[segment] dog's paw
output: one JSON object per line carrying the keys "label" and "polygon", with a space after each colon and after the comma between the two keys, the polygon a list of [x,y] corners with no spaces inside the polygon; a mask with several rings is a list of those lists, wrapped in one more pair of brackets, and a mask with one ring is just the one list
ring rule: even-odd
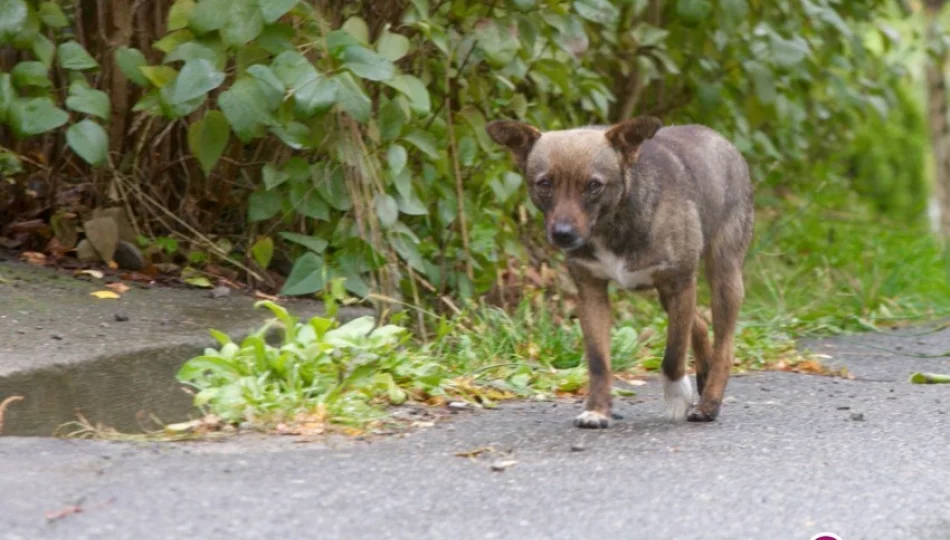
{"label": "dog's paw", "polygon": [[707,402],[703,402],[697,407],[691,411],[687,417],[687,421],[698,423],[706,423],[715,421],[718,416],[720,408],[720,404]]}
{"label": "dog's paw", "polygon": [[673,422],[680,422],[687,418],[687,414],[693,402],[693,396],[692,387],[688,376],[684,376],[676,381],[669,380],[664,374],[663,379],[664,393],[667,417]]}
{"label": "dog's paw", "polygon": [[579,428],[596,429],[601,429],[609,427],[610,423],[610,418],[608,416],[596,411],[586,410],[574,419],[574,425]]}

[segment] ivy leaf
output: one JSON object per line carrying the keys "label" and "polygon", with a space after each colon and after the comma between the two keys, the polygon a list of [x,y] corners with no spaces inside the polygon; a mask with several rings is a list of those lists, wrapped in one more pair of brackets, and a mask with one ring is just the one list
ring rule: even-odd
{"label": "ivy leaf", "polygon": [[87,119],[69,127],[66,132],[66,140],[69,147],[86,162],[95,167],[101,166],[106,163],[108,152],[108,137],[104,129],[94,121]]}
{"label": "ivy leaf", "polygon": [[167,21],[167,29],[170,31],[180,30],[188,27],[189,21],[197,3],[193,0],[176,0],[169,10]]}
{"label": "ivy leaf", "polygon": [[390,228],[398,219],[398,206],[397,202],[391,195],[380,193],[375,196],[374,202],[377,215],[383,228]]}
{"label": "ivy leaf", "polygon": [[293,208],[295,212],[304,216],[319,220],[328,221],[330,218],[330,211],[327,204],[317,191],[311,184],[302,182],[292,184],[291,193],[291,199],[293,202]]}
{"label": "ivy leaf", "polygon": [[275,216],[281,210],[282,200],[281,194],[275,191],[256,191],[250,194],[248,201],[248,220],[252,222],[267,220]]}
{"label": "ivy leaf", "polygon": [[179,104],[193,100],[202,96],[224,83],[225,74],[215,68],[212,63],[204,59],[195,59],[185,63],[175,82],[175,86],[172,95],[172,101]]}
{"label": "ivy leaf", "polygon": [[25,137],[40,134],[60,127],[68,121],[69,117],[67,113],[55,105],[49,98],[42,97],[40,98],[31,98],[17,99],[12,103],[8,112],[8,122],[18,137]]}
{"label": "ivy leaf", "polygon": [[776,64],[783,67],[791,67],[799,63],[803,60],[811,53],[808,44],[805,40],[798,36],[787,40],[774,34],[771,41],[772,57]]}
{"label": "ivy leaf", "polygon": [[263,29],[263,19],[257,0],[232,0],[227,22],[221,30],[221,35],[226,45],[236,47],[242,46],[258,37]]}
{"label": "ivy leaf", "polygon": [[289,232],[280,232],[280,236],[289,241],[303,246],[316,253],[323,253],[328,245],[326,240],[312,236]]}
{"label": "ivy leaf", "polygon": [[399,194],[398,204],[400,212],[409,215],[428,215],[428,210],[426,207],[418,197],[411,189],[408,195]]}
{"label": "ivy leaf", "polygon": [[392,144],[387,151],[387,162],[391,172],[394,175],[399,175],[405,168],[408,158],[408,154],[405,148],[398,144]]}
{"label": "ivy leaf", "polygon": [[323,164],[315,164],[312,169],[313,181],[321,197],[335,209],[341,211],[349,211],[352,207],[352,202],[346,186],[346,180],[340,168],[336,169],[332,174],[328,174],[326,168]]}
{"label": "ivy leaf", "polygon": [[228,122],[223,113],[213,110],[206,113],[202,119],[189,126],[188,133],[188,139],[189,149],[198,160],[205,175],[209,175],[227,146],[230,130]]}
{"label": "ivy leaf", "polygon": [[278,107],[283,100],[286,89],[282,81],[276,75],[270,67],[258,64],[249,67],[247,71],[251,76],[255,78],[261,91],[264,95],[269,108],[274,109]]}
{"label": "ivy leaf", "polygon": [[195,38],[194,34],[189,30],[185,29],[169,33],[161,39],[153,44],[153,47],[165,53],[169,53],[178,47],[183,44],[192,42]]}
{"label": "ivy leaf", "polygon": [[167,66],[142,66],[138,69],[144,77],[153,85],[157,88],[163,88],[177,78],[178,72],[174,69]]}
{"label": "ivy leaf", "polygon": [[48,88],[52,87],[52,83],[49,78],[47,68],[43,63],[35,61],[24,61],[16,64],[11,71],[12,80],[16,87],[23,89],[31,87]]}
{"label": "ivy leaf", "polygon": [[260,267],[266,269],[269,265],[273,257],[274,251],[274,243],[272,238],[268,236],[262,236],[251,246],[251,253],[254,260]]}
{"label": "ivy leaf", "polygon": [[417,130],[405,136],[404,139],[412,144],[432,159],[439,159],[440,155],[438,151],[435,137],[430,133],[421,130]]}
{"label": "ivy leaf", "polygon": [[262,169],[262,180],[266,189],[271,190],[276,187],[287,181],[290,177],[288,173],[277,168],[275,165],[268,163]]}
{"label": "ivy leaf", "polygon": [[401,74],[386,83],[387,84],[403,93],[409,100],[410,106],[415,113],[419,115],[427,115],[431,110],[430,95],[424,83],[414,76],[406,74]]}
{"label": "ivy leaf", "polygon": [[337,101],[341,109],[359,122],[367,122],[370,117],[372,102],[350,73],[343,73],[332,78],[336,82],[337,90]]}
{"label": "ivy leaf", "polygon": [[290,296],[298,296],[312,294],[322,289],[325,283],[324,272],[324,261],[322,257],[312,252],[308,252],[300,257],[296,260],[290,274],[280,292],[280,294]]}
{"label": "ivy leaf", "polygon": [[376,43],[376,51],[383,57],[394,62],[404,57],[408,52],[410,48],[410,43],[408,38],[400,34],[391,32],[387,28]]}
{"label": "ivy leaf", "polygon": [[424,273],[427,271],[424,260],[419,251],[417,243],[406,235],[398,233],[389,234],[389,239],[392,246],[402,259],[406,261],[411,266],[418,271]]}
{"label": "ivy leaf", "polygon": [[278,125],[270,126],[270,130],[283,142],[289,147],[297,150],[311,147],[313,143],[312,133],[309,127],[299,122],[292,121],[285,125]]}
{"label": "ivy leaf", "polygon": [[576,0],[573,5],[578,14],[582,17],[593,22],[606,25],[613,24],[621,17],[616,7],[607,0]]}
{"label": "ivy leaf", "polygon": [[218,106],[225,115],[235,133],[242,142],[246,143],[263,134],[263,126],[274,123],[274,119],[266,107],[267,101],[257,81],[248,77],[239,78],[228,90],[221,93],[218,98]]}
{"label": "ivy leaf", "polygon": [[269,24],[273,23],[279,19],[297,5],[298,0],[259,0],[260,10],[261,10],[264,21]]}
{"label": "ivy leaf", "polygon": [[189,21],[189,26],[195,33],[199,35],[221,29],[227,21],[230,11],[231,0],[199,0],[198,4],[193,8]]}
{"label": "ivy leaf", "polygon": [[37,34],[34,38],[31,47],[32,52],[37,58],[41,62],[48,68],[52,66],[56,48],[52,41],[42,34]]}
{"label": "ivy leaf", "polygon": [[275,58],[272,64],[273,72],[284,85],[291,90],[302,114],[309,116],[330,108],[336,100],[337,92],[337,85],[318,73],[316,69],[307,58],[296,51],[286,51]]}
{"label": "ivy leaf", "polygon": [[352,45],[345,48],[343,54],[344,65],[342,66],[361,78],[376,81],[387,81],[393,78],[395,74],[395,67],[390,60],[360,45]]}
{"label": "ivy leaf", "polygon": [[120,70],[128,80],[139,86],[148,86],[148,80],[140,69],[148,63],[143,53],[137,49],[122,46],[118,48],[115,53],[116,62]]}
{"label": "ivy leaf", "polygon": [[8,43],[17,35],[27,22],[28,14],[28,8],[26,3],[22,0],[0,0],[0,45]]}
{"label": "ivy leaf", "polygon": [[69,95],[66,100],[66,107],[74,111],[96,116],[108,121],[111,115],[111,104],[108,95],[104,92],[90,87],[81,83],[72,83],[69,88]]}
{"label": "ivy leaf", "polygon": [[38,11],[41,21],[48,27],[57,29],[59,28],[63,28],[69,25],[68,20],[61,8],[56,2],[48,1],[40,3]]}
{"label": "ivy leaf", "polygon": [[98,63],[77,41],[67,41],[59,45],[57,49],[57,57],[59,66],[64,69],[73,70],[81,70],[94,69],[99,67]]}
{"label": "ivy leaf", "polygon": [[209,61],[218,69],[223,68],[227,62],[227,58],[222,49],[217,49],[198,41],[187,41],[179,44],[164,57],[163,63],[167,64],[172,62],[179,61],[185,62],[196,59],[203,59]]}
{"label": "ivy leaf", "polygon": [[380,132],[380,137],[385,141],[389,141],[394,140],[400,136],[403,128],[407,119],[403,110],[395,100],[389,100],[381,106],[378,116],[378,120]]}

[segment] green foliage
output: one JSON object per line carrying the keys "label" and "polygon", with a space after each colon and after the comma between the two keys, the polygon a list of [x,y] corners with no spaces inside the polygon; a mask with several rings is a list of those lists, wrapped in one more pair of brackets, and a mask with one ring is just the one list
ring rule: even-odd
{"label": "green foliage", "polygon": [[411,3],[389,26],[360,19],[358,2],[333,15],[297,2],[178,0],[169,11],[169,33],[155,45],[166,54],[162,65],[145,65],[145,57],[135,49],[119,48],[115,58],[123,73],[147,92],[135,109],[174,119],[206,109],[189,127],[189,147],[206,175],[213,175],[228,142],[228,128],[243,145],[279,141],[291,150],[290,157],[257,170],[247,200],[249,221],[278,220],[298,234],[326,242],[318,252],[300,241],[282,246],[297,261],[284,293],[312,294],[330,278],[345,277],[352,293],[367,294],[370,280],[397,285],[386,294],[418,291],[407,269],[429,285],[422,290],[450,290],[465,296],[491,287],[497,267],[522,254],[519,216],[536,212],[518,196],[522,181],[483,132],[486,121],[501,117],[522,118],[549,129],[617,120],[631,111],[661,114],[670,122],[699,121],[720,129],[751,157],[758,178],[779,168],[784,178],[799,176],[832,145],[846,143],[852,127],[871,111],[886,111],[894,96],[881,81],[899,71],[883,54],[870,53],[856,36],[857,28],[870,24],[884,2],[781,1],[753,8],[744,0],[663,2],[662,13],[648,13],[647,3],[598,0],[522,2],[511,1],[473,7],[463,1]]}
{"label": "green foliage", "polygon": [[929,144],[926,121],[919,105],[905,86],[894,87],[898,102],[885,119],[872,114],[856,133],[853,143],[849,146],[850,184],[852,189],[870,202],[877,211],[883,215],[910,223],[919,223],[924,216],[929,189],[926,162],[930,157],[927,151]]}
{"label": "green foliage", "polygon": [[[29,2],[22,0],[0,0],[0,45],[8,44],[22,51],[29,51],[34,58],[21,60],[7,73],[0,74],[0,123],[9,126],[18,138],[27,138],[43,134],[70,124],[65,133],[66,144],[82,159],[93,166],[103,166],[107,161],[108,137],[101,125],[81,115],[96,116],[108,123],[111,115],[111,104],[105,93],[90,86],[84,72],[98,70],[99,64],[69,33],[60,31],[69,26],[69,21],[58,2]],[[70,81],[68,98],[56,91],[50,71],[55,57],[57,67],[65,71]],[[73,119],[61,104],[78,114]],[[48,35],[56,36],[57,41],[52,41]]]}

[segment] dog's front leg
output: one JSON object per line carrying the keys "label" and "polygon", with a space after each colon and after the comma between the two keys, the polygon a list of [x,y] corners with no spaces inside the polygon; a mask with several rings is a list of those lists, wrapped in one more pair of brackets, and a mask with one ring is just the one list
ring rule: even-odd
{"label": "dog's front leg", "polygon": [[607,281],[586,276],[574,275],[579,294],[578,313],[584,338],[589,377],[589,388],[585,411],[574,420],[575,426],[582,428],[605,428],[609,426],[611,410],[610,336],[612,321],[610,303],[607,290]]}

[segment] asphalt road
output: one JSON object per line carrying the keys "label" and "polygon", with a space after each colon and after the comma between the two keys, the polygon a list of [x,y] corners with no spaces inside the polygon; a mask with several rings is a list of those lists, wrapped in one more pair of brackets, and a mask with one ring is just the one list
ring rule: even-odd
{"label": "asphalt road", "polygon": [[[616,410],[625,417],[607,431],[580,431],[570,425],[579,405],[568,403],[514,404],[492,411],[463,412],[418,433],[363,442],[293,443],[289,438],[239,439],[221,443],[142,445],[52,439],[0,438],[0,539],[81,538],[334,538],[457,539],[480,538],[661,539],[808,539],[820,532],[832,532],[844,539],[950,539],[950,385],[910,386],[906,376],[917,369],[950,372],[946,359],[907,358],[867,346],[926,353],[950,350],[950,330],[923,337],[868,336],[822,348],[848,365],[858,378],[850,380],[775,372],[733,378],[719,423],[670,425],[664,421],[659,380],[639,388],[638,396],[620,401]],[[470,459],[455,453],[491,446],[494,450]],[[490,470],[492,462],[516,461],[501,472]],[[45,512],[68,514],[48,522]],[[83,511],[69,514],[72,504]]]}

